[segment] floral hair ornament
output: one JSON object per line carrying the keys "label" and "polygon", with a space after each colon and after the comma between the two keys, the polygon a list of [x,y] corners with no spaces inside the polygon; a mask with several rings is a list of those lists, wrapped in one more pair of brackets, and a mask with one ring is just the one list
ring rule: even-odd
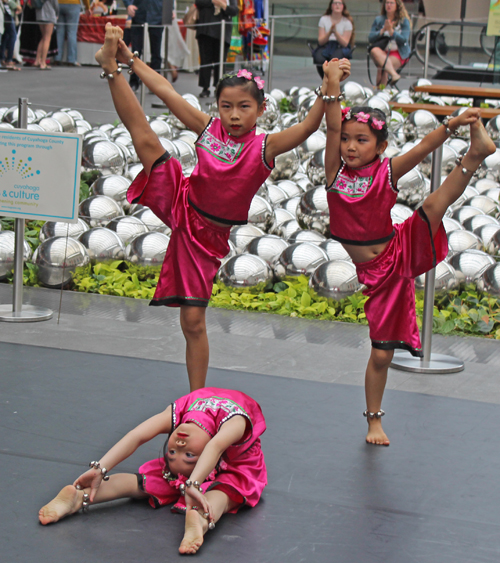
{"label": "floral hair ornament", "polygon": [[264,79],[263,81],[260,77],[256,76],[255,78],[254,76],[254,81],[256,84],[258,89],[261,90],[264,88]]}
{"label": "floral hair ornament", "polygon": [[350,107],[344,107],[346,108],[342,108],[341,113],[342,111],[342,121],[346,120],[350,120],[352,118],[351,109]]}
{"label": "floral hair ornament", "polygon": [[374,129],[381,130],[385,124],[385,121],[375,119],[374,117],[371,124]]}
{"label": "floral hair ornament", "polygon": [[240,69],[237,74],[236,76],[239,78],[242,77],[248,80],[252,80],[253,77],[251,72],[250,72],[246,69]]}
{"label": "floral hair ornament", "polygon": [[360,112],[356,114],[355,113],[356,121],[364,123],[368,123],[368,122],[370,118],[370,114],[364,113],[365,112]]}

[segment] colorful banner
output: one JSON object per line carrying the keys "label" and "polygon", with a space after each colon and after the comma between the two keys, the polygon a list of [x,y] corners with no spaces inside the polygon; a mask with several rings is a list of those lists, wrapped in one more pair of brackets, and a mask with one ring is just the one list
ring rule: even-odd
{"label": "colorful banner", "polygon": [[500,36],[500,0],[490,0],[490,5],[488,18],[487,33],[486,31],[487,36]]}

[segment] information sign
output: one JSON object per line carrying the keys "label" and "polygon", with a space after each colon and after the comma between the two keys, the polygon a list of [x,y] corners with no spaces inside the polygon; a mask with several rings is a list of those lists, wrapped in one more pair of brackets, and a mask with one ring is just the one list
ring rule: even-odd
{"label": "information sign", "polygon": [[40,220],[47,220],[76,223],[78,219],[78,212],[82,143],[82,137],[75,133],[61,133],[43,132],[21,129],[0,129],[0,216]]}

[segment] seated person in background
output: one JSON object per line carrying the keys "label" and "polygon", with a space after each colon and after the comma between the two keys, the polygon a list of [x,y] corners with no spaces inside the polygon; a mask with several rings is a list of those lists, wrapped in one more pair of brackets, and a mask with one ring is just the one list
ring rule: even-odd
{"label": "seated person in background", "polygon": [[397,70],[408,61],[411,51],[409,42],[411,27],[410,19],[402,0],[383,0],[382,4],[381,15],[375,18],[368,38],[370,44],[379,43],[370,50],[370,55],[378,68],[377,79],[377,85],[395,85],[400,78]]}
{"label": "seated person in background", "polygon": [[320,77],[323,78],[323,70],[322,66],[324,62],[336,58],[340,59],[345,58],[350,59],[352,56],[352,48],[354,44],[354,24],[353,19],[346,7],[345,3],[340,0],[331,0],[324,15],[320,18],[318,26],[318,46],[313,53],[313,59]]}
{"label": "seated person in background", "polygon": [[101,2],[100,0],[93,0],[93,1],[90,7],[91,14],[94,16],[109,16],[113,15],[117,13],[117,7],[116,0],[105,0]]}

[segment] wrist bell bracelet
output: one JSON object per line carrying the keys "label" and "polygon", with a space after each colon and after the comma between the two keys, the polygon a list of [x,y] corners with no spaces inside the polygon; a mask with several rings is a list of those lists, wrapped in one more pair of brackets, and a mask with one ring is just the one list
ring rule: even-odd
{"label": "wrist bell bracelet", "polygon": [[469,173],[472,174],[475,172],[466,168],[462,165],[463,156],[459,156],[456,160],[455,163],[456,165],[461,167],[461,171],[463,175],[465,175]]}
{"label": "wrist bell bracelet", "polygon": [[340,102],[344,100],[345,98],[344,94],[341,93],[341,94],[337,96],[333,96],[323,95],[322,98],[324,102],[328,103],[337,101]]}
{"label": "wrist bell bracelet", "polygon": [[370,419],[371,420],[375,418],[378,419],[385,415],[385,411],[382,410],[382,409],[377,412],[371,412],[367,410],[366,409],[363,413],[363,416]]}
{"label": "wrist bell bracelet", "polygon": [[122,70],[122,67],[119,63],[117,68],[118,69],[116,69],[110,73],[107,73],[104,71],[101,72],[100,77],[101,79],[105,79],[107,78],[109,80],[114,79],[114,74],[121,74]]}
{"label": "wrist bell bracelet", "polygon": [[317,97],[323,97],[323,92],[322,94],[321,86],[319,86],[314,90],[314,94],[315,93]]}
{"label": "wrist bell bracelet", "polygon": [[104,467],[100,468],[100,462],[94,461],[89,462],[89,467],[99,470],[101,474],[104,481],[105,481],[109,480],[109,476],[107,474],[108,470]]}
{"label": "wrist bell bracelet", "polygon": [[203,490],[199,482],[198,481],[194,481],[188,480],[185,483],[185,487],[190,487],[192,486],[199,490],[199,493],[200,491],[203,495]]}
{"label": "wrist bell bracelet", "polygon": [[450,116],[445,116],[443,120],[442,119],[442,124],[445,128],[446,133],[449,135],[450,135],[454,132],[453,131],[449,126],[450,120],[451,120]]}
{"label": "wrist bell bracelet", "polygon": [[130,60],[129,58],[128,64],[127,62],[129,68],[128,70],[128,74],[133,74],[133,68],[132,68],[135,61],[135,59],[139,57],[139,52],[137,51],[136,50],[133,54],[133,56]]}

